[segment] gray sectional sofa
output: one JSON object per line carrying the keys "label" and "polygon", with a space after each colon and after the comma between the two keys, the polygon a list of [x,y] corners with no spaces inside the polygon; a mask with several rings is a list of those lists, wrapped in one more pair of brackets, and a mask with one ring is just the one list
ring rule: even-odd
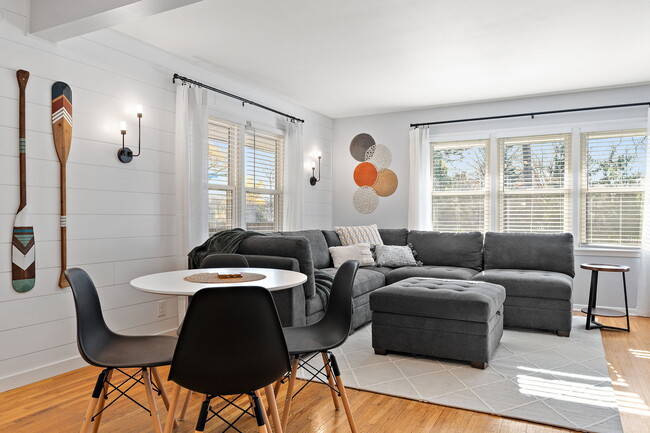
{"label": "gray sectional sofa", "polygon": [[[458,233],[427,231],[410,231],[406,229],[379,229],[383,242],[388,245],[403,245],[412,244],[423,266],[394,268],[380,267],[359,267],[353,290],[353,327],[356,328],[370,321],[372,316],[369,302],[370,294],[378,288],[412,277],[425,277],[460,280],[478,280],[502,285],[507,290],[504,306],[504,325],[549,330],[568,337],[571,327],[571,300],[574,271],[573,236],[569,234],[495,233],[466,232]],[[295,232],[281,232],[263,236],[249,237],[240,244],[238,252],[250,258],[256,255],[282,257],[283,268],[304,272],[309,278],[303,286],[274,294],[281,320],[286,327],[315,323],[324,313],[325,305],[316,292],[314,273],[315,268],[333,276],[337,270],[333,267],[328,247],[341,245],[338,235],[333,230],[304,230]],[[265,267],[265,259],[261,258],[250,265]]]}

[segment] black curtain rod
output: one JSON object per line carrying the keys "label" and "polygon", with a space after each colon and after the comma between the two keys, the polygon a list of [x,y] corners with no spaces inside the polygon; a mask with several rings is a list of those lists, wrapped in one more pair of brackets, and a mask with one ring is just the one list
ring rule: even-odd
{"label": "black curtain rod", "polygon": [[178,79],[184,82],[192,84],[221,94],[238,100],[242,102],[242,105],[247,104],[252,105],[277,114],[290,119],[295,122],[304,123],[304,120],[287,114],[276,110],[269,107],[239,96],[219,89],[213,87],[197,81],[179,75],[176,72],[173,76],[173,84]]}
{"label": "black curtain rod", "polygon": [[538,115],[556,114],[563,113],[595,110],[641,106],[645,105],[650,106],[650,102],[640,102],[638,103],[634,103],[603,106],[596,106],[571,109],[536,112],[534,112],[506,115],[494,116],[475,118],[470,118],[442,121],[419,123],[413,123],[409,126],[415,128],[422,126],[456,123],[499,119],[519,117],[529,117],[533,118]]}

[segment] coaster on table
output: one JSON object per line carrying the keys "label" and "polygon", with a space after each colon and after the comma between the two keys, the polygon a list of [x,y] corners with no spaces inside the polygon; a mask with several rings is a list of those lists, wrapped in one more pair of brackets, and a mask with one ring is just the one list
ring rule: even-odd
{"label": "coaster on table", "polygon": [[217,273],[211,272],[213,273],[199,273],[184,277],[185,281],[197,283],[235,283],[255,281],[264,279],[266,276],[262,274],[242,272],[240,277],[232,277],[231,274],[222,274],[221,276]]}

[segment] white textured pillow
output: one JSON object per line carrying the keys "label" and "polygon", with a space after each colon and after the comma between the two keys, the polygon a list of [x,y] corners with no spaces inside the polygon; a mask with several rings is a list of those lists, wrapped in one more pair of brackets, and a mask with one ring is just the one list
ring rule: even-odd
{"label": "white textured pillow", "polygon": [[383,243],[376,224],[365,226],[336,226],[335,229],[343,246],[353,245],[360,243],[367,243],[371,245],[383,245]]}
{"label": "white textured pillow", "polygon": [[410,266],[419,266],[418,262],[415,260],[412,249],[408,246],[382,245],[377,245],[375,248],[377,266],[395,267]]}
{"label": "white textured pillow", "polygon": [[346,260],[355,260],[359,262],[360,266],[374,266],[375,264],[370,247],[369,243],[360,243],[355,245],[332,247],[328,247],[333,260],[334,267],[339,268]]}

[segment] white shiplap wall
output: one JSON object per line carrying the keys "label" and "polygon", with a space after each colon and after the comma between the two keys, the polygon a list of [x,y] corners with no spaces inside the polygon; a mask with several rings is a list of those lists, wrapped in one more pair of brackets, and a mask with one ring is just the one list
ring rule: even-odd
{"label": "white shiplap wall", "polygon": [[[70,289],[58,289],[59,259],[59,165],[52,142],[50,118],[51,84],[60,79],[72,87],[74,123],[72,146],[68,163],[68,265],[82,267],[89,272],[98,287],[107,323],[115,330],[127,333],[161,333],[177,326],[177,299],[145,294],[132,289],[128,281],[140,275],[179,268],[184,262],[184,252],[178,251],[174,145],[175,91],[170,77],[176,71],[306,119],[304,130],[305,152],[323,151],[323,181],[311,190],[305,170],[305,225],[309,227],[331,227],[331,168],[332,120],[301,108],[279,98],[208,71],[110,30],[53,44],[25,35],[29,2],[22,0],[0,0],[0,144],[0,231],[5,234],[0,237],[0,392],[84,365],[76,349],[74,309]],[[14,216],[18,205],[18,92],[15,73],[18,68],[31,71],[27,95],[28,203],[32,212],[36,238],[37,284],[31,292],[20,294],[11,289],[10,244]],[[117,125],[120,120],[128,120],[127,140],[132,148],[137,124],[133,109],[137,102],[144,107],[142,156],[125,165],[115,157],[121,139]],[[214,108],[265,124],[278,124],[278,119],[222,97],[210,96]],[[158,317],[158,303],[162,299],[166,304],[167,316]]]}

